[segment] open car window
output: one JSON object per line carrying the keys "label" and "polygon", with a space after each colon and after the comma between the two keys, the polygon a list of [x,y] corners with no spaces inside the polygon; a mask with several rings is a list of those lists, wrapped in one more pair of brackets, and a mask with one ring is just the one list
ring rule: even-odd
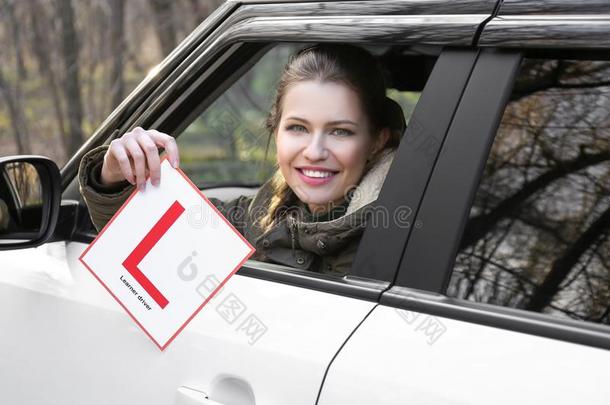
{"label": "open car window", "polygon": [[[184,92],[192,95],[183,99],[180,106],[169,115],[166,124],[177,139],[181,155],[181,168],[207,196],[221,199],[225,202],[243,195],[252,195],[276,171],[276,153],[274,140],[270,138],[264,124],[275,96],[276,85],[290,56],[311,43],[282,43],[256,44],[259,50],[250,53],[249,59],[239,59],[239,51],[232,54],[239,61],[231,65],[234,71],[220,67],[217,71],[224,74],[216,88],[206,87],[206,83],[196,83]],[[440,47],[428,47],[424,46],[359,44],[377,57],[382,67],[386,83],[386,95],[401,106],[405,119],[408,124],[441,51]],[[376,210],[373,220],[376,227],[392,228],[396,215],[390,208],[384,210]],[[240,49],[245,55],[253,44],[237,44],[231,49]],[[406,170],[414,176],[423,176],[421,170]],[[420,149],[419,145],[411,144],[406,147]]]}
{"label": "open car window", "polygon": [[[249,187],[260,185],[271,176],[275,168],[275,144],[264,127],[264,123],[275,96],[275,86],[290,55],[302,48],[305,44],[281,43],[273,46],[248,70],[234,83],[214,100],[204,111],[199,113],[182,131],[176,134],[180,151],[181,169],[202,189],[226,186],[235,187]],[[408,121],[419,97],[420,90],[402,90],[389,87],[386,94],[400,104]],[[391,85],[393,70],[398,68],[397,63],[387,62],[386,73]],[[368,47],[373,53],[382,54],[387,47]]]}

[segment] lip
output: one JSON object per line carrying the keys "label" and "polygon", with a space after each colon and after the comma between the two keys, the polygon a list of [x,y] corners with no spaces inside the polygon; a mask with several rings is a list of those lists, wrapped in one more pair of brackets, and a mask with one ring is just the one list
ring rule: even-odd
{"label": "lip", "polygon": [[[298,175],[302,181],[309,185],[316,186],[324,185],[328,183],[334,179],[338,172],[334,170],[331,170],[326,168],[311,166],[302,166],[295,169]],[[335,173],[329,177],[321,178],[314,178],[306,176],[302,171],[303,169],[310,170],[327,171],[331,171]]]}
{"label": "lip", "polygon": [[336,170],[324,167],[318,166],[312,166],[306,165],[304,166],[300,166],[296,167],[296,169],[303,170],[312,170],[323,171],[338,172],[338,170]]}

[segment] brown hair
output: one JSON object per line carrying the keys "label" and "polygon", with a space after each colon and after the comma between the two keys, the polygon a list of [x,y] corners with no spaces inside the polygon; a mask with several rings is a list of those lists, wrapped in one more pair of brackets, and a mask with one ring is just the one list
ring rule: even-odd
{"label": "brown hair", "polygon": [[[367,173],[378,161],[383,150],[397,147],[406,126],[404,115],[400,105],[385,95],[386,85],[381,67],[373,55],[363,48],[347,44],[334,44],[326,43],[307,47],[292,55],[285,67],[276,87],[275,98],[264,125],[272,138],[276,134],[282,113],[282,102],[287,89],[296,83],[304,81],[337,82],[349,86],[359,95],[364,111],[368,118],[370,132],[377,138],[383,128],[390,127],[390,136],[384,147],[375,154],[366,164],[363,175]],[[282,213],[279,208],[287,205],[297,197],[286,182],[278,167],[270,181],[273,192],[267,213],[260,219],[260,226],[265,231],[269,229]]]}

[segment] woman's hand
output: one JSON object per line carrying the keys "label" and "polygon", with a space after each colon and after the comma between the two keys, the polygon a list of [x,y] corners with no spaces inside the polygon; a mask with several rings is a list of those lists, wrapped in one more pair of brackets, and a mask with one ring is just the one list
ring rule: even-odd
{"label": "woman's hand", "polygon": [[158,186],[160,179],[160,158],[158,152],[158,147],[163,147],[167,153],[170,164],[177,169],[179,162],[179,153],[175,139],[171,136],[153,129],[147,130],[137,127],[112,141],[104,157],[104,161],[101,172],[101,182],[106,185],[126,180],[143,190],[149,173],[153,185]]}

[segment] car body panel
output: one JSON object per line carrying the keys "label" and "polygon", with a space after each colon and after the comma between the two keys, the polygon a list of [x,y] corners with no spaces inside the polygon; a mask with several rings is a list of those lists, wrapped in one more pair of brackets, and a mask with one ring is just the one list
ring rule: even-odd
{"label": "car body panel", "polygon": [[366,404],[387,405],[400,403],[472,405],[485,404],[567,404],[581,403],[605,405],[610,397],[610,387],[607,383],[606,365],[610,362],[610,351],[446,318],[381,305],[375,308],[346,344],[330,366],[318,404]]}
{"label": "car body panel", "polygon": [[496,0],[463,0],[459,2],[455,2],[443,0],[357,0],[348,1],[334,0],[329,1],[307,0],[228,0],[228,2],[247,5],[257,4],[280,5],[291,5],[291,3],[305,3],[315,9],[319,10],[350,7],[351,10],[359,10],[374,7],[383,12],[388,12],[385,10],[392,10],[412,14],[466,14],[490,12],[496,4]]}
{"label": "car body panel", "polygon": [[591,15],[606,14],[610,13],[610,3],[605,0],[589,0],[576,2],[572,2],[563,0],[503,0],[499,9],[498,16],[515,15],[559,15],[563,16],[574,15]]}
{"label": "car body panel", "polygon": [[610,3],[604,0],[598,0],[579,2],[568,2],[560,0],[546,0],[542,1],[526,0],[504,0],[497,15],[486,24],[478,43],[482,47],[532,48],[545,49],[567,49],[598,50],[610,48]]}
{"label": "car body panel", "polygon": [[[345,339],[376,303],[235,275],[162,353],[77,259],[87,246],[81,243],[54,242],[37,248],[0,252],[3,270],[0,274],[0,330],[11,332],[0,334],[0,403],[26,403],[130,403],[171,404],[179,386],[186,386],[220,398],[248,386],[257,402],[268,404],[312,404],[315,400],[327,365]],[[223,303],[235,299],[243,305],[243,314],[230,322],[224,316]],[[265,333],[250,334],[239,326],[252,315],[266,326]],[[90,395],[101,391],[104,395]]]}

